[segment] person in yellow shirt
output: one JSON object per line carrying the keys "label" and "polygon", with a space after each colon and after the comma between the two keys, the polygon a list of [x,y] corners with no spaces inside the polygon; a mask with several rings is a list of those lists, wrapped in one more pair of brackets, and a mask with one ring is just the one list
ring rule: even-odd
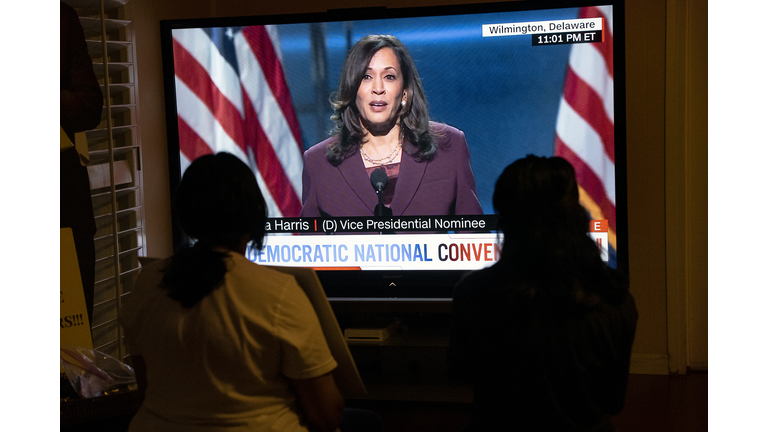
{"label": "person in yellow shirt", "polygon": [[326,341],[318,318],[307,296],[293,277],[250,261],[245,256],[246,246],[261,249],[267,217],[267,208],[254,175],[247,165],[231,154],[221,153],[197,158],[185,172],[175,196],[175,210],[181,230],[196,243],[178,251],[170,258],[156,261],[144,267],[121,311],[120,320],[143,398],[143,404],[131,422],[129,431],[183,432],[205,432],[272,431],[279,432],[381,430],[380,420],[372,413],[354,412],[355,427],[345,427],[344,401],[331,373],[337,366]]}

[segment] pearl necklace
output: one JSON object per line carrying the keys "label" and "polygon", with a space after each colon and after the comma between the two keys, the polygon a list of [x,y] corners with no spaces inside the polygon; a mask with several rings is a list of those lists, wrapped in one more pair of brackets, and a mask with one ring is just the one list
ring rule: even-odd
{"label": "pearl necklace", "polygon": [[359,150],[363,158],[367,161],[372,164],[381,166],[392,163],[392,162],[396,157],[399,151],[402,147],[402,143],[400,139],[390,154],[382,158],[378,159],[371,158],[364,150],[362,144],[359,149]]}

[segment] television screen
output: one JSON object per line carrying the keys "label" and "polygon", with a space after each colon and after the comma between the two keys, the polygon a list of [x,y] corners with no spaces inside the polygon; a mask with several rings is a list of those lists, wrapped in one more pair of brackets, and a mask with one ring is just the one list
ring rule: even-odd
{"label": "television screen", "polygon": [[235,154],[253,169],[269,206],[266,243],[261,250],[248,249],[247,258],[264,265],[315,267],[330,298],[450,299],[453,284],[465,271],[487,267],[498,260],[503,240],[496,228],[492,197],[496,179],[508,164],[527,155],[562,156],[574,166],[580,186],[580,200],[591,216],[590,234],[600,246],[607,264],[626,269],[625,180],[624,144],[623,3],[559,2],[517,2],[462,6],[397,9],[376,8],[307,14],[162,21],[162,33],[172,188],[177,185],[186,167],[200,155],[224,151]]}

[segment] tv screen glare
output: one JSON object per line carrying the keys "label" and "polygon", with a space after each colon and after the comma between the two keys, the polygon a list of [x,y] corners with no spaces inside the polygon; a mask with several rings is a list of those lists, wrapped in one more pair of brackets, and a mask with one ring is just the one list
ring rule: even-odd
{"label": "tv screen glare", "polygon": [[[565,157],[575,168],[580,188],[580,200],[591,216],[590,232],[610,266],[626,270],[626,188],[623,32],[624,3],[575,1],[518,2],[404,9],[375,8],[331,11],[327,13],[178,20],[161,22],[168,127],[171,185],[174,190],[187,166],[198,156],[225,151],[236,155],[253,169],[269,207],[266,242],[261,250],[247,249],[248,259],[264,265],[312,267],[316,269],[329,297],[340,299],[450,299],[453,284],[465,272],[495,264],[504,241],[496,226],[492,197],[496,179],[507,165],[527,155]],[[357,41],[369,35],[392,35],[406,46],[421,80],[431,121],[453,127],[453,135],[465,138],[467,155],[456,149],[466,191],[477,197],[468,208],[457,199],[447,212],[428,205],[402,205],[401,193],[423,201],[457,191],[454,168],[445,166],[446,157],[419,162],[419,177],[410,176],[403,161],[390,208],[377,207],[376,183],[342,172],[343,185],[330,182],[346,162],[314,176],[315,193],[334,203],[332,211],[303,196],[304,152],[334,135],[331,98],[338,89],[345,59]],[[351,156],[357,170],[363,166],[362,153]],[[318,206],[301,213],[304,200]],[[174,233],[176,245],[185,241],[181,232]]]}

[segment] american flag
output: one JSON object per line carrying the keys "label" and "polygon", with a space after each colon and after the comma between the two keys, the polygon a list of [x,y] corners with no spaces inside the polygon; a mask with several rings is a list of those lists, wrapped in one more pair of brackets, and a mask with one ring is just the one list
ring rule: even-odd
{"label": "american flag", "polygon": [[616,250],[616,215],[614,136],[613,29],[612,10],[610,6],[580,8],[579,18],[604,18],[602,42],[576,44],[572,45],[556,126],[555,155],[565,158],[574,166],[579,187],[581,204],[587,209],[593,219],[609,220],[608,238],[611,249]]}
{"label": "american flag", "polygon": [[255,174],[268,205],[270,217],[298,217],[301,207],[300,197],[303,148],[300,129],[283,71],[276,29],[269,26],[192,29],[178,29],[173,31],[173,49],[182,173],[194,159],[203,155],[224,151],[234,154],[249,165]]}

